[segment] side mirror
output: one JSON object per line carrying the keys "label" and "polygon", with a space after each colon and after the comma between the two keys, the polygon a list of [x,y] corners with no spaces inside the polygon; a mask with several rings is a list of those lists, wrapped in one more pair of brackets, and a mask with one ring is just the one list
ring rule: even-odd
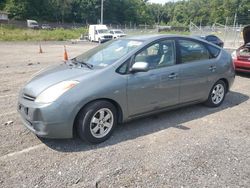
{"label": "side mirror", "polygon": [[130,72],[134,73],[137,72],[147,72],[149,69],[149,64],[146,62],[135,62],[130,69]]}

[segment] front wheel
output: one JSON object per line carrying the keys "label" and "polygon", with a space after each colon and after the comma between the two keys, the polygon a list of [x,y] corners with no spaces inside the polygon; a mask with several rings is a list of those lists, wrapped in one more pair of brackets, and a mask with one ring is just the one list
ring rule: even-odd
{"label": "front wheel", "polygon": [[214,84],[214,85],[211,90],[208,98],[206,102],[204,103],[208,106],[213,107],[217,107],[221,105],[224,100],[226,93],[226,85],[224,81],[220,80],[218,81]]}
{"label": "front wheel", "polygon": [[97,101],[88,105],[83,109],[82,109],[78,115],[77,126],[77,131],[80,138],[87,141],[91,143],[99,143],[104,141],[108,139],[111,135],[117,123],[117,118],[116,109],[113,104],[107,101]]}

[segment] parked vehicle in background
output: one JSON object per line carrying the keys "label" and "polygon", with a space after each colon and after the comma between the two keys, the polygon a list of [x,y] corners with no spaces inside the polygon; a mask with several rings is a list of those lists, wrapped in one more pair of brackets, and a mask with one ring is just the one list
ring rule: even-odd
{"label": "parked vehicle in background", "polygon": [[35,20],[27,20],[27,27],[33,29],[39,29],[39,26],[37,21]]}
{"label": "parked vehicle in background", "polygon": [[235,74],[231,56],[224,50],[206,41],[184,36],[158,35],[140,36],[117,39],[101,45],[87,52],[60,65],[45,70],[31,80],[21,89],[18,100],[18,110],[26,127],[39,136],[53,138],[69,138],[73,136],[73,131],[77,132],[81,139],[94,143],[102,142],[109,138],[117,124],[136,118],[174,108],[196,103],[204,103],[211,107],[217,107],[221,105],[235,78]]}
{"label": "parked vehicle in background", "polygon": [[109,32],[111,32],[109,33],[113,35],[113,39],[122,38],[120,37],[124,37],[127,35],[121,30],[114,29],[109,31]]}
{"label": "parked vehicle in background", "polygon": [[47,30],[51,30],[53,28],[48,24],[42,24],[41,27],[41,29]]}
{"label": "parked vehicle in background", "polygon": [[232,56],[234,63],[236,71],[243,72],[249,72],[250,74],[250,25],[245,27],[244,26],[243,33],[244,45],[242,46],[232,53]]}
{"label": "parked vehicle in background", "polygon": [[113,36],[108,32],[108,29],[106,25],[89,25],[89,32],[88,36],[90,41],[95,41],[100,43],[105,42],[109,40],[112,40]]}
{"label": "parked vehicle in background", "polygon": [[221,47],[222,49],[224,46],[224,42],[218,37],[214,35],[206,35],[204,36],[200,36],[200,38],[201,38],[216,45]]}

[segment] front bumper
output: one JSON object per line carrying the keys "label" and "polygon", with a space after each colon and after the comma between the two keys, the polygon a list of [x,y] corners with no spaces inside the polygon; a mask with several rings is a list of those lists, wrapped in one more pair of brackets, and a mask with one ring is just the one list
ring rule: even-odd
{"label": "front bumper", "polygon": [[250,62],[239,60],[234,60],[235,69],[236,71],[245,72],[250,72]]}
{"label": "front bumper", "polygon": [[105,42],[112,40],[112,38],[100,38],[100,39],[102,43]]}
{"label": "front bumper", "polygon": [[35,134],[41,137],[50,138],[72,138],[73,134],[73,127],[72,122],[67,119],[67,112],[65,116],[65,112],[66,111],[61,108],[59,108],[59,105],[55,103],[47,104],[38,104],[33,101],[29,101],[22,98],[20,99],[19,97],[18,107],[18,111],[21,116],[23,122],[26,127]]}

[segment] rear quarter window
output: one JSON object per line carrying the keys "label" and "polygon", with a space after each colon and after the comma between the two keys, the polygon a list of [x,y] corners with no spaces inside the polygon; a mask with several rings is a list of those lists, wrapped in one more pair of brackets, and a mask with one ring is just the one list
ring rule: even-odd
{"label": "rear quarter window", "polygon": [[215,58],[219,56],[217,55],[219,55],[221,50],[218,48],[211,45],[207,45],[208,48],[211,55],[211,58]]}

